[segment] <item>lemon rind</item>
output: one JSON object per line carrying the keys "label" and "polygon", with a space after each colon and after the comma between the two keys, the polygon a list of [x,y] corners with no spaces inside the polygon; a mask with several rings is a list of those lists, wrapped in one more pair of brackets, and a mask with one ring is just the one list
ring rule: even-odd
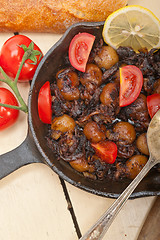
{"label": "lemon rind", "polygon": [[[106,43],[116,49],[117,48],[116,46],[120,44],[118,44],[116,45],[111,42],[106,30],[108,29],[110,25],[112,20],[121,13],[126,13],[126,11],[127,9],[127,12],[130,11],[138,10],[139,12],[143,13],[143,12],[150,16],[154,23],[158,26],[159,26],[159,34],[160,32],[160,21],[153,12],[148,9],[143,7],[139,5],[131,5],[121,8],[109,15],[104,24],[103,30],[102,33],[103,38]],[[160,48],[160,36],[155,36],[158,37],[159,37],[159,43],[158,41],[157,45],[154,45],[151,47]],[[148,44],[152,45],[151,43]]]}

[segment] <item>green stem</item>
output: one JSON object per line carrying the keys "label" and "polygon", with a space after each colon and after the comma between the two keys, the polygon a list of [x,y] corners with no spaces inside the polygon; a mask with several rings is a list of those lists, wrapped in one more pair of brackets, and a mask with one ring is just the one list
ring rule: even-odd
{"label": "green stem", "polygon": [[15,78],[13,82],[7,75],[2,68],[3,67],[0,67],[0,71],[2,74],[4,78],[5,79],[0,79],[0,81],[4,82],[5,83],[9,86],[11,87],[19,102],[21,106],[14,106],[6,104],[4,104],[0,103],[0,106],[2,106],[16,109],[24,111],[26,113],[28,113],[28,108],[26,104],[20,94],[19,90],[17,86],[17,84],[22,68],[25,63],[26,60],[28,59],[32,60],[32,64],[37,64],[37,58],[36,56],[40,55],[39,59],[41,58],[42,54],[40,51],[36,50],[34,50],[34,44],[32,41],[28,47],[27,47],[24,45],[23,44],[18,47],[21,47],[24,51],[24,55],[23,55],[21,63],[18,70]]}
{"label": "green stem", "polygon": [[9,108],[14,109],[20,110],[24,111],[24,110],[23,106],[19,107],[19,106],[12,105],[0,103],[0,106]]}
{"label": "green stem", "polygon": [[22,58],[22,60],[18,70],[16,76],[14,80],[14,81],[17,85],[17,82],[19,78],[19,76],[21,72],[23,66],[25,62],[30,56],[32,54],[30,50],[29,50],[25,52]]}
{"label": "green stem", "polygon": [[10,86],[13,90],[18,100],[21,105],[21,110],[25,112],[26,113],[28,113],[28,108],[26,104],[21,96],[21,95],[17,86],[16,82],[12,82],[11,80]]}
{"label": "green stem", "polygon": [[[6,74],[2,68],[0,66],[0,71],[2,74],[4,78],[5,79],[0,79],[1,81],[6,83],[7,85],[11,87],[16,96],[18,100],[21,105],[20,110],[24,111],[26,113],[28,112],[28,108],[26,104],[21,96],[17,86],[17,83],[18,77],[16,81],[12,81]],[[1,102],[0,105],[0,106],[4,106]],[[17,75],[16,76],[17,78]]]}

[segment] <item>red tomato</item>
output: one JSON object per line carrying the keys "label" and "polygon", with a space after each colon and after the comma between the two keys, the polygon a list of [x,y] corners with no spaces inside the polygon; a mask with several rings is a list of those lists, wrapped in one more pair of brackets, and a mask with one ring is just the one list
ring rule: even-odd
{"label": "red tomato", "polygon": [[[17,119],[19,115],[19,110],[13,109],[6,107],[4,107],[0,106],[0,130],[2,130],[14,124]],[[0,103],[7,104],[11,105],[18,106],[18,103],[15,97],[8,89],[4,88],[0,88]]]}
{"label": "red tomato", "polygon": [[102,142],[95,143],[91,143],[91,146],[94,148],[97,155],[98,156],[104,161],[110,164],[113,164],[115,162],[117,155],[117,146],[114,142],[108,141],[100,141]]}
{"label": "red tomato", "polygon": [[123,107],[128,105],[135,101],[139,95],[141,91],[143,84],[143,77],[142,73],[140,69],[133,65],[128,65],[121,68],[120,69],[120,90],[119,103],[120,107]]}
{"label": "red tomato", "polygon": [[[18,45],[22,45],[22,44],[28,47],[30,44],[32,40],[26,36],[22,35],[15,35],[7,40],[2,47],[0,56],[0,60],[1,66],[7,75],[13,78],[15,78],[16,75],[24,54],[24,50]],[[19,81],[27,81],[32,79],[36,69],[40,61],[39,59],[39,55],[35,57],[37,58],[37,64],[34,65],[32,60],[28,59],[23,66],[19,77]],[[42,53],[38,46],[35,43],[34,45],[34,50],[37,50]]]}
{"label": "red tomato", "polygon": [[148,96],[147,97],[147,105],[149,114],[151,118],[155,115],[155,114],[160,108],[160,94],[156,93]]}
{"label": "red tomato", "polygon": [[85,70],[89,55],[91,51],[95,38],[96,37],[88,33],[83,32],[85,33],[80,33],[76,35],[75,35],[70,44],[69,49],[69,59],[72,66],[76,69],[80,71],[85,72]]}
{"label": "red tomato", "polygon": [[50,84],[48,80],[41,88],[38,96],[38,109],[39,117],[43,123],[51,124],[52,113],[51,106],[51,95]]}

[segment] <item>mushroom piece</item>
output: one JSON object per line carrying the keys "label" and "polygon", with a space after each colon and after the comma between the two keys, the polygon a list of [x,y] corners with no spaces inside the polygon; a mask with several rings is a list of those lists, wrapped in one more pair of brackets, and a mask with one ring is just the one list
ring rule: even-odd
{"label": "mushroom piece", "polygon": [[121,122],[116,123],[113,128],[113,130],[109,129],[106,132],[106,137],[110,140],[116,141],[122,143],[123,145],[126,144],[126,145],[128,144],[132,144],[136,138],[136,132],[133,125],[132,126],[129,122],[125,122],[121,121]]}
{"label": "mushroom piece", "polygon": [[56,75],[57,83],[57,85],[59,89],[61,94],[65,100],[70,101],[79,99],[80,93],[78,88],[79,82],[79,81],[77,73],[70,68],[60,70]]}
{"label": "mushroom piece", "polygon": [[51,135],[53,139],[57,140],[62,134],[63,133],[68,132],[66,131],[70,131],[73,132],[75,127],[75,123],[74,119],[69,116],[70,115],[65,114],[59,117],[55,117],[52,121],[51,126],[52,133]]}
{"label": "mushroom piece", "polygon": [[155,81],[154,86],[153,92],[156,93],[160,94],[160,79],[159,79]]}
{"label": "mushroom piece", "polygon": [[147,143],[147,138],[146,133],[142,133],[142,134],[138,136],[136,143],[136,145],[138,149],[142,154],[149,155],[149,151]]}
{"label": "mushroom piece", "polygon": [[141,132],[147,129],[149,124],[150,120],[148,112],[147,103],[147,99],[145,95],[141,94],[140,94],[138,98],[131,104],[130,105],[125,107],[124,110],[127,118],[131,120],[134,124],[136,131],[141,131]]}
{"label": "mushroom piece", "polygon": [[126,176],[131,179],[134,179],[142,169],[146,163],[148,159],[147,158],[146,156],[142,155],[136,155],[132,156],[129,160],[126,161]]}
{"label": "mushroom piece", "polygon": [[80,158],[73,161],[71,161],[69,162],[72,167],[79,172],[83,172],[87,171],[91,173],[94,172],[94,168],[93,166],[88,164],[87,160],[83,157]]}
{"label": "mushroom piece", "polygon": [[91,83],[97,86],[100,86],[102,82],[102,72],[100,68],[96,65],[91,63],[92,64],[87,64],[86,67],[85,73],[82,74],[80,78],[80,82],[83,83],[81,84],[87,86],[88,83]]}
{"label": "mushroom piece", "polygon": [[99,51],[97,55],[96,55],[94,59],[97,65],[101,68],[109,69],[110,68],[119,61],[119,58],[117,52],[110,46],[102,46],[102,47]]}
{"label": "mushroom piece", "polygon": [[128,144],[132,144],[136,138],[136,132],[133,125],[132,125],[128,122],[118,122],[118,124],[117,122],[113,128],[113,131],[116,135],[117,133],[118,141],[123,141]]}
{"label": "mushroom piece", "polygon": [[106,118],[106,121],[111,122],[115,119],[117,114],[118,114],[120,110],[119,103],[119,88],[117,84],[115,83],[109,83],[104,86],[100,95],[100,100],[101,102],[100,107],[100,111],[102,115],[103,118]]}
{"label": "mushroom piece", "polygon": [[83,131],[87,139],[91,141],[92,142],[96,143],[101,141],[105,139],[106,138],[105,133],[98,125],[96,122],[92,121],[91,121],[89,122],[85,125],[85,126]]}

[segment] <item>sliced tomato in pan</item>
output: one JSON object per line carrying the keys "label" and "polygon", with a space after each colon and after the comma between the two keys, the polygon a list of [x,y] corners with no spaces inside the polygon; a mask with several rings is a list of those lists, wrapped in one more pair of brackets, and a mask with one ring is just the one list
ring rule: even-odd
{"label": "sliced tomato in pan", "polygon": [[38,96],[38,109],[39,117],[43,123],[50,124],[51,124],[52,113],[51,106],[51,95],[50,84],[48,80],[41,88]]}
{"label": "sliced tomato in pan", "polygon": [[147,105],[149,114],[151,118],[155,115],[155,114],[160,108],[160,94],[156,93],[148,96],[147,97]]}
{"label": "sliced tomato in pan", "polygon": [[85,72],[87,62],[93,45],[95,38],[95,36],[85,32],[81,33],[80,33],[76,35],[75,35],[71,41],[69,48],[69,59],[72,66],[76,69],[80,71]]}
{"label": "sliced tomato in pan", "polygon": [[110,141],[109,141],[105,140],[107,141],[103,141],[96,143],[91,143],[91,145],[94,149],[96,154],[97,154],[97,156],[101,158],[101,160],[106,162],[110,164],[113,164],[115,162],[117,155],[117,146],[114,142]]}
{"label": "sliced tomato in pan", "polygon": [[143,76],[141,70],[137,67],[133,65],[128,65],[121,68],[120,69],[120,90],[119,103],[120,107],[123,107],[128,105],[135,101],[139,95],[141,91],[143,84]]}

